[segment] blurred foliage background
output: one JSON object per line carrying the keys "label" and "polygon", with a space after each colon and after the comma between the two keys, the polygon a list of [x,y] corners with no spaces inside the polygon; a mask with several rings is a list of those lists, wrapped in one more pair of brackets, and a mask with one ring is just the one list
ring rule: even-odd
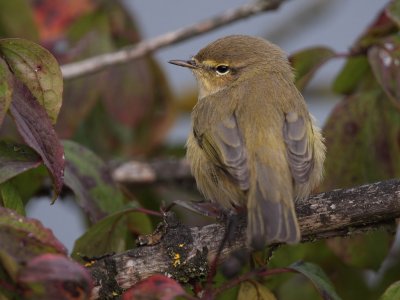
{"label": "blurred foliage background", "polygon": [[[170,183],[154,186],[120,186],[109,176],[109,167],[104,161],[110,161],[112,166],[129,159],[146,160],[155,158],[184,157],[184,144],[172,147],[164,143],[167,134],[181,113],[188,113],[196,100],[196,91],[189,89],[176,100],[163,70],[151,54],[142,58],[89,75],[65,81],[62,108],[55,127],[60,138],[70,140],[63,143],[67,157],[66,184],[75,191],[75,199],[84,212],[90,229],[76,241],[72,255],[79,260],[78,252],[93,256],[113,251],[122,251],[133,247],[134,235],[151,232],[159,220],[137,212],[135,208],[142,207],[158,210],[163,203],[176,199],[198,199],[194,183]],[[394,1],[376,12],[376,17],[354,43],[347,53],[336,53],[335,49],[313,45],[290,56],[296,75],[298,87],[304,89],[322,65],[333,59],[345,59],[346,63],[332,83],[331,91],[343,97],[330,115],[323,129],[328,149],[325,180],[319,190],[327,191],[400,176],[399,148],[400,144],[400,41],[398,36],[400,24],[400,1]],[[99,54],[111,52],[141,40],[141,32],[135,19],[121,1],[89,0],[70,1],[62,0],[14,0],[0,2],[0,38],[19,37],[39,43],[50,51],[61,65]],[[282,246],[274,254],[269,264],[272,267],[283,267],[300,260],[316,263],[324,270],[343,299],[377,299],[389,285],[400,278],[399,238],[378,228],[374,231],[349,238],[338,238],[292,246]],[[265,285],[274,292],[278,299],[319,299],[320,297],[309,282],[302,275],[276,275],[265,280]],[[40,192],[47,174],[43,166],[14,177],[11,184],[15,187],[24,203]],[[0,130],[1,139],[21,140],[11,118],[6,118]],[[220,298],[231,299],[238,291],[238,287]],[[207,222],[196,217],[196,224]],[[184,220],[187,213],[180,211],[180,215]]]}

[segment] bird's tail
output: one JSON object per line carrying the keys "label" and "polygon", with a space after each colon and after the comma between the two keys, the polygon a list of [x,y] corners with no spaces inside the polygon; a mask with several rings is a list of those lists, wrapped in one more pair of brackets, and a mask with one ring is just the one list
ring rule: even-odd
{"label": "bird's tail", "polygon": [[279,242],[292,244],[299,242],[301,237],[296,215],[294,208],[294,204],[291,187],[284,186],[279,182],[279,178],[274,178],[273,172],[268,172],[267,168],[262,166],[257,166],[258,171],[257,182],[250,190],[248,196],[248,201],[247,205],[248,215],[247,235],[249,245],[255,249],[260,249],[273,242]]}

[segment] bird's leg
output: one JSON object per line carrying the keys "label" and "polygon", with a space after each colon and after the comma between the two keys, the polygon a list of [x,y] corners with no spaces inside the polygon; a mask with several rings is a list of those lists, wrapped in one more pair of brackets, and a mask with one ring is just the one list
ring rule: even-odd
{"label": "bird's leg", "polygon": [[246,210],[239,207],[238,208],[232,209],[226,209],[222,210],[222,212],[220,216],[219,221],[225,224],[225,231],[219,250],[223,251],[222,250],[227,242],[230,243],[234,241],[236,237],[236,233],[238,232],[239,226],[244,224],[245,222],[246,221],[242,220],[246,218]]}
{"label": "bird's leg", "polygon": [[211,263],[208,274],[204,293],[202,299],[209,299],[211,294],[213,279],[215,276],[220,255],[227,242],[229,243],[233,238],[235,230],[237,226],[239,218],[238,219],[238,214],[231,210],[223,210],[217,220],[221,221],[225,223],[225,232],[217,250],[216,254]]}
{"label": "bird's leg", "polygon": [[[220,255],[225,246],[235,240],[235,236],[238,231],[238,227],[244,224],[243,220],[246,216],[245,215],[245,210],[240,209],[234,210],[224,210],[219,219],[221,222],[225,223],[225,232],[219,246],[216,254],[211,264],[209,273],[208,274],[208,284],[210,284],[215,275]],[[246,248],[244,248],[234,252],[224,263],[222,266],[222,271],[225,276],[229,277],[233,276],[239,272],[241,268],[248,258],[248,252]]]}

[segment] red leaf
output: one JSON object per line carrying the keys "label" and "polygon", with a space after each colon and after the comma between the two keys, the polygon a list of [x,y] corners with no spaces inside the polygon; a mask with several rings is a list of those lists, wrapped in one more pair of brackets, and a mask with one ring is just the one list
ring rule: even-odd
{"label": "red leaf", "polygon": [[6,253],[8,257],[17,263],[24,263],[31,258],[43,252],[53,252],[65,255],[67,254],[66,248],[59,242],[50,229],[45,228],[38,220],[24,217],[9,209],[0,208],[0,244],[1,251],[4,255]]}
{"label": "red leaf", "polygon": [[24,287],[24,294],[25,298],[34,299],[56,299],[60,300],[83,299],[88,299],[90,295],[93,285],[90,276],[84,267],[62,255],[50,254],[44,254],[34,258],[28,262],[26,266],[19,274],[17,278],[18,283]]}
{"label": "red leaf", "polygon": [[378,13],[376,17],[373,21],[367,28],[365,34],[362,36],[365,37],[369,35],[373,35],[381,32],[385,32],[394,27],[394,21],[392,17],[387,13],[391,10],[386,7]]}
{"label": "red leaf", "polygon": [[46,41],[56,39],[65,32],[75,19],[84,14],[92,11],[95,5],[94,1],[88,0],[70,1],[72,0],[43,0],[41,1],[33,1],[34,13],[34,17],[39,30],[41,40]]}
{"label": "red leaf", "polygon": [[55,194],[54,201],[61,191],[63,183],[64,165],[64,152],[50,119],[45,110],[35,99],[27,87],[21,82],[15,79],[14,84],[13,100],[11,104],[10,110],[18,129],[25,142],[39,154],[52,176]]}
{"label": "red leaf", "polygon": [[165,300],[172,300],[176,298],[175,297],[186,294],[184,290],[179,283],[172,279],[160,274],[156,274],[145,279],[140,282],[125,292],[122,297],[122,300],[138,300],[142,299]]}
{"label": "red leaf", "polygon": [[397,33],[398,29],[396,25],[395,21],[390,14],[390,5],[381,10],[376,16],[372,23],[369,25],[361,36],[351,48],[351,52],[358,53],[364,53],[369,47],[374,45],[378,42],[381,37],[394,33]]}

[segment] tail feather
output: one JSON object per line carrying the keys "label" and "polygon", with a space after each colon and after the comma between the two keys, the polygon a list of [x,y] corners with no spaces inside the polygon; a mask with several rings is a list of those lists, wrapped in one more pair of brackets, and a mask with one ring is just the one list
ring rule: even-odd
{"label": "tail feather", "polygon": [[289,215],[287,218],[288,224],[288,231],[292,234],[289,234],[286,240],[287,243],[290,244],[295,244],[301,241],[301,234],[300,232],[296,214],[294,208],[292,208],[288,211]]}
{"label": "tail feather", "polygon": [[249,194],[248,205],[248,224],[247,235],[251,246],[256,249],[260,249],[272,242],[282,242],[291,244],[299,242],[300,238],[300,233],[294,208],[292,196],[291,187],[287,187],[283,190],[273,179],[273,178],[264,171],[254,188]]}

